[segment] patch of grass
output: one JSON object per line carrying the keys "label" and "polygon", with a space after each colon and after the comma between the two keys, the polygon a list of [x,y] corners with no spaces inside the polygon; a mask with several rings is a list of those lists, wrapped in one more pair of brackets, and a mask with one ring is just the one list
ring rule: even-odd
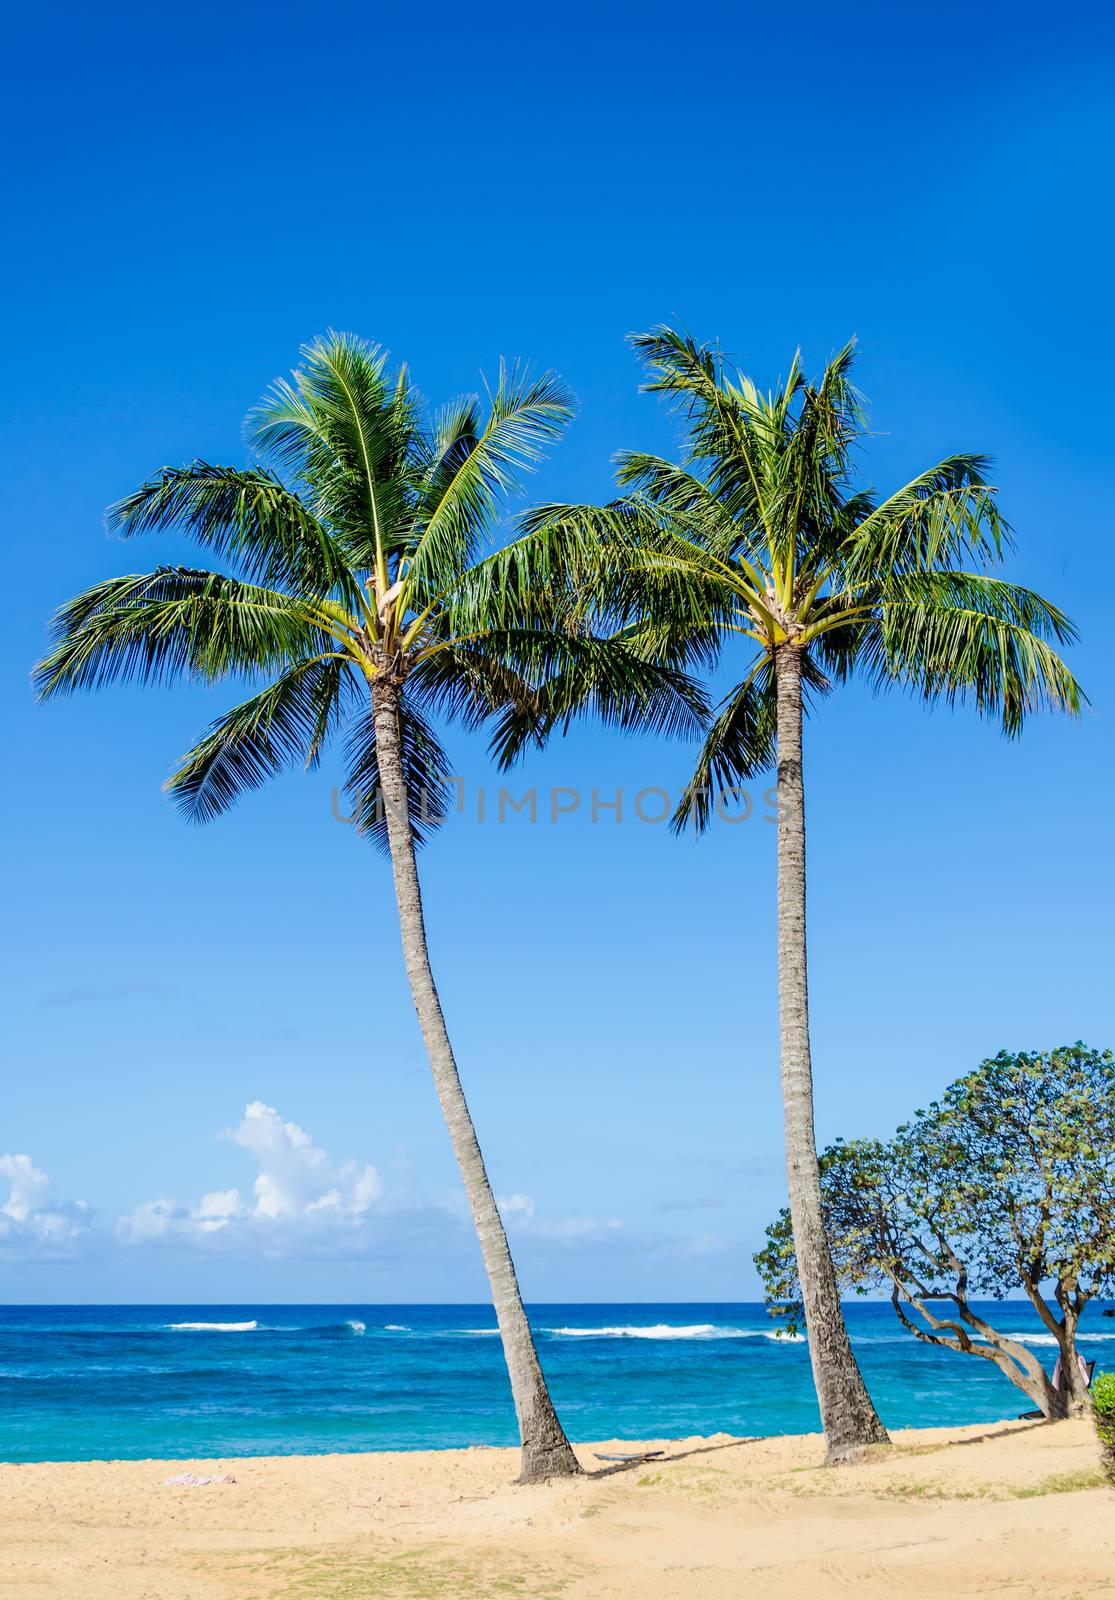
{"label": "patch of grass", "polygon": [[[424,1546],[390,1555],[356,1551],[324,1552],[305,1549],[288,1549],[236,1564],[239,1575],[253,1587],[239,1590],[245,1597],[252,1592],[277,1600],[488,1600],[514,1600],[529,1596],[531,1600],[559,1600],[576,1574],[571,1571],[561,1577],[532,1567],[497,1564],[485,1557],[475,1561],[442,1555]],[[210,1571],[219,1571],[217,1562],[205,1562]]]}
{"label": "patch of grass", "polygon": [[712,1502],[723,1500],[730,1485],[740,1487],[741,1479],[722,1469],[711,1467],[675,1467],[670,1470],[645,1474],[636,1481],[636,1488],[657,1488],[689,1500]]}
{"label": "patch of grass", "polygon": [[996,1501],[1036,1498],[1102,1486],[1104,1476],[1096,1469],[1081,1469],[1048,1475],[1035,1484],[1023,1485],[991,1484],[954,1485],[931,1480],[894,1483],[881,1486],[877,1492],[883,1497],[908,1500],[965,1501],[980,1499]]}
{"label": "patch of grass", "polygon": [[1018,1499],[1027,1499],[1052,1494],[1069,1493],[1104,1486],[1105,1476],[1101,1470],[1085,1468],[1047,1476],[1036,1485],[1018,1488],[1012,1491],[1012,1497]]}
{"label": "patch of grass", "polygon": [[829,1473],[825,1477],[816,1479],[810,1484],[784,1484],[785,1490],[799,1497],[862,1498],[907,1501],[961,1501],[988,1498],[982,1487],[956,1487],[931,1479],[895,1479],[882,1484],[848,1487],[845,1481],[833,1481]]}
{"label": "patch of grass", "polygon": [[1104,1486],[1104,1474],[1096,1469],[1084,1468],[1049,1475],[1035,1483],[1027,1485],[933,1479],[894,1479],[869,1485],[849,1486],[849,1481],[828,1473],[815,1475],[809,1482],[783,1480],[774,1485],[798,1497],[853,1496],[859,1493],[869,1498],[910,1502],[968,1502],[978,1500],[1001,1502],[1016,1499],[1028,1499]]}

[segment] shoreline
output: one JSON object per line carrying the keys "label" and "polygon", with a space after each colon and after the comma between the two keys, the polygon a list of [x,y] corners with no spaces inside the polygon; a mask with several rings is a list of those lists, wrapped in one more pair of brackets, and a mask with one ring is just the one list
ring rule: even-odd
{"label": "shoreline", "polygon": [[[236,1466],[257,1463],[302,1463],[309,1465],[316,1461],[424,1457],[436,1460],[447,1457],[471,1457],[475,1452],[517,1458],[518,1446],[480,1442],[465,1444],[386,1445],[381,1448],[319,1449],[284,1452],[253,1451],[242,1453],[197,1453],[114,1456],[46,1457],[23,1460],[0,1457],[0,1474],[24,1468],[165,1467],[169,1470],[191,1470],[202,1464],[222,1463],[221,1470],[234,1473]],[[634,1455],[646,1449],[665,1452],[691,1447],[696,1443],[720,1447],[817,1441],[823,1455],[822,1433],[752,1433],[740,1435],[722,1432],[659,1437],[651,1441],[618,1439],[571,1442],[580,1459],[597,1451],[625,1452]],[[950,1437],[973,1433],[990,1434],[1020,1426],[1023,1419],[1011,1417],[979,1420],[963,1424],[933,1424],[917,1429],[890,1428],[891,1437]]]}
{"label": "shoreline", "polygon": [[[1017,1423],[899,1431],[892,1446],[851,1467],[825,1469],[819,1434],[741,1440],[724,1434],[678,1440],[600,1441],[576,1446],[585,1476],[531,1487],[516,1487],[517,1451],[493,1447],[311,1455],[0,1464],[0,1594],[7,1600],[144,1600],[275,1600],[282,1595],[310,1600],[477,1600],[495,1593],[555,1600],[611,1600],[654,1592],[658,1600],[734,1600],[775,1590],[818,1597],[848,1593],[911,1600],[936,1588],[953,1598],[1008,1586],[1012,1595],[1067,1600],[1080,1593],[1115,1594],[1115,1499],[1102,1484],[1094,1432],[1086,1422]],[[662,1449],[662,1459],[625,1465],[600,1461],[599,1454]],[[236,1482],[167,1487],[165,1479],[188,1470]]]}
{"label": "shoreline", "polygon": [[[178,1304],[144,1309],[114,1305],[82,1310],[0,1308],[7,1403],[0,1414],[0,1460],[190,1459],[222,1450],[245,1456],[512,1446],[517,1437],[493,1312],[475,1307],[298,1303],[294,1306]],[[685,1437],[720,1430],[742,1437],[803,1433],[820,1426],[807,1343],[779,1338],[760,1302],[662,1302],[533,1305],[531,1313],[540,1358],[568,1433],[579,1439]],[[991,1363],[926,1346],[900,1327],[889,1303],[847,1305],[846,1324],[873,1397],[891,1427],[956,1426],[1016,1418],[1030,1403]],[[991,1320],[1024,1341],[1048,1369],[1057,1352],[1033,1308],[988,1306]],[[1095,1319],[1082,1325],[1080,1349],[1103,1368],[1115,1356],[1115,1324]]]}

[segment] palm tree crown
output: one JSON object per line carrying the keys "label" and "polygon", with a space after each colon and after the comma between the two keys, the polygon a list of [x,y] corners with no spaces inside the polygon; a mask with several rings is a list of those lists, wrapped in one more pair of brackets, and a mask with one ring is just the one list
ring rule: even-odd
{"label": "palm tree crown", "polygon": [[680,731],[692,726],[701,698],[680,674],[656,669],[621,639],[607,640],[571,623],[555,626],[558,585],[545,561],[525,560],[514,543],[483,557],[503,504],[573,414],[572,397],[557,378],[503,365],[486,410],[475,396],[449,403],[429,424],[405,366],[391,373],[385,352],[351,336],[331,334],[306,346],[292,382],[278,381],[247,423],[247,436],[265,464],[244,468],[195,463],[163,470],[110,511],[109,527],[124,536],[177,527],[236,570],[237,576],[176,566],[110,579],[70,600],[56,615],[54,646],[35,671],[41,697],[115,681],[243,675],[270,681],[214,723],[167,783],[172,795],[190,819],[208,821],[287,764],[316,765],[333,734],[346,730],[347,787],[361,809],[358,821],[382,845],[386,839],[369,685],[393,685],[399,692],[399,722],[413,840],[446,815],[448,763],[429,720],[439,712],[473,726],[493,717],[492,749],[505,762],[577,703],[612,721]]}
{"label": "palm tree crown", "polygon": [[1044,706],[1078,712],[1082,696],[1075,679],[1051,645],[1076,638],[1065,614],[1033,592],[987,571],[1003,557],[1011,535],[986,478],[987,458],[970,454],[949,456],[885,498],[855,483],[853,451],[865,432],[860,399],[850,380],[855,346],[843,348],[816,383],[807,382],[796,356],[784,383],[766,395],[711,348],[663,326],[631,341],[650,373],[644,389],[667,395],[687,425],[687,448],[681,465],[652,454],[625,451],[617,458],[622,497],[608,506],[547,506],[532,511],[530,525],[582,553],[597,548],[604,603],[649,642],[709,663],[732,637],[751,643],[753,655],[707,731],[690,792],[676,809],[675,826],[708,825],[714,789],[752,778],[774,763],[776,725],[774,655],[787,642],[799,655],[805,693],[817,696],[859,670],[876,686],[903,685],[927,699],[968,700],[1015,736],[1029,713]]}

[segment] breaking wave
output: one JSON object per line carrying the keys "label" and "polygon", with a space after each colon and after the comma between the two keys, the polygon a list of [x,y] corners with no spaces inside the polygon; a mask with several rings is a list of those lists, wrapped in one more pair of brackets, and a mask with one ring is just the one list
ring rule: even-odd
{"label": "breaking wave", "polygon": [[240,1332],[256,1331],[258,1327],[256,1319],[242,1322],[214,1322],[200,1321],[176,1323],[168,1325],[171,1331]]}
{"label": "breaking wave", "polygon": [[[1029,1344],[1057,1347],[1058,1342],[1052,1333],[1033,1331],[1005,1331],[1003,1337]],[[1076,1342],[1102,1341],[1115,1339],[1115,1334],[1105,1332],[1091,1333],[1077,1329]]]}
{"label": "breaking wave", "polygon": [[546,1328],[542,1331],[557,1337],[574,1338],[626,1338],[658,1340],[757,1337],[768,1336],[760,1332],[707,1324],[681,1325],[657,1324],[646,1326],[609,1326],[589,1328],[569,1327]]}

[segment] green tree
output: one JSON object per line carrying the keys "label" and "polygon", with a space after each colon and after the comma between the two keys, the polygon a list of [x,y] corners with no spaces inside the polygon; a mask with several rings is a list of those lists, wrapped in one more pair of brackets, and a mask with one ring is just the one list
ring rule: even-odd
{"label": "green tree", "polygon": [[[1089,1302],[1115,1289],[1115,1073],[1111,1054],[1077,1045],[1042,1053],[997,1056],[949,1087],[941,1099],[900,1128],[893,1139],[839,1142],[823,1153],[820,1163],[824,1216],[839,1286],[853,1292],[887,1291],[899,1321],[921,1341],[990,1361],[1050,1418],[1082,1413],[1089,1403],[1076,1345],[1081,1316]],[[767,1230],[767,1246],[756,1257],[773,1313],[793,1328],[801,1321],[800,1294],[789,1210]],[[1056,1387],[1033,1351],[973,1308],[973,1297],[1001,1299],[1022,1289],[1059,1349],[1061,1380]],[[1051,1284],[1052,1304],[1042,1287]]]}
{"label": "green tree", "polygon": [[632,339],[649,373],[646,390],[664,394],[680,414],[688,438],[681,464],[643,452],[619,456],[621,497],[608,506],[550,506],[533,513],[533,526],[565,544],[568,562],[620,620],[688,661],[716,662],[725,646],[743,646],[748,653],[705,738],[690,791],[677,809],[676,827],[708,825],[716,786],[735,786],[776,765],[779,996],[782,1082],[789,1189],[814,1377],[832,1462],[887,1437],[862,1382],[848,1339],[823,1229],[814,1127],[806,952],[805,804],[802,757],[802,707],[858,671],[875,687],[902,686],[927,701],[969,701],[1013,735],[1039,706],[1077,712],[1081,691],[1051,644],[1075,637],[1067,617],[1039,596],[986,570],[999,561],[1008,535],[979,455],[951,455],[884,498],[856,481],[853,454],[864,436],[864,419],[850,376],[854,349],[841,350],[816,384],[807,381],[795,357],[786,381],[765,396],[715,351],[668,327]]}
{"label": "green tree", "polygon": [[1115,1488],[1115,1373],[1104,1373],[1096,1380],[1093,1397],[1095,1426],[1101,1447],[1101,1458],[1104,1472],[1110,1484]]}
{"label": "green tree", "polygon": [[448,810],[448,764],[430,720],[440,714],[472,728],[492,719],[494,751],[504,759],[575,709],[586,708],[615,723],[693,732],[701,698],[683,676],[650,666],[625,640],[608,640],[554,611],[562,587],[543,559],[533,588],[527,562],[495,539],[501,507],[571,414],[571,397],[553,376],[503,369],[486,411],[474,397],[449,404],[429,423],[405,368],[391,373],[384,353],[351,336],[332,334],[305,347],[292,382],[278,381],[248,423],[262,464],[245,468],[195,464],[161,471],[110,512],[110,526],[125,537],[178,527],[237,573],[169,567],[100,582],[65,605],[56,618],[53,647],[35,672],[43,698],[123,680],[246,676],[263,685],[215,722],[169,780],[168,790],[189,819],[207,821],[290,763],[313,768],[334,735],[346,735],[347,784],[361,829],[389,848],[407,973],[437,1092],[470,1203],[491,1287],[520,1428],[523,1480],[578,1470],[546,1388],[501,1220],[458,1074],[429,960],[415,847]]}

